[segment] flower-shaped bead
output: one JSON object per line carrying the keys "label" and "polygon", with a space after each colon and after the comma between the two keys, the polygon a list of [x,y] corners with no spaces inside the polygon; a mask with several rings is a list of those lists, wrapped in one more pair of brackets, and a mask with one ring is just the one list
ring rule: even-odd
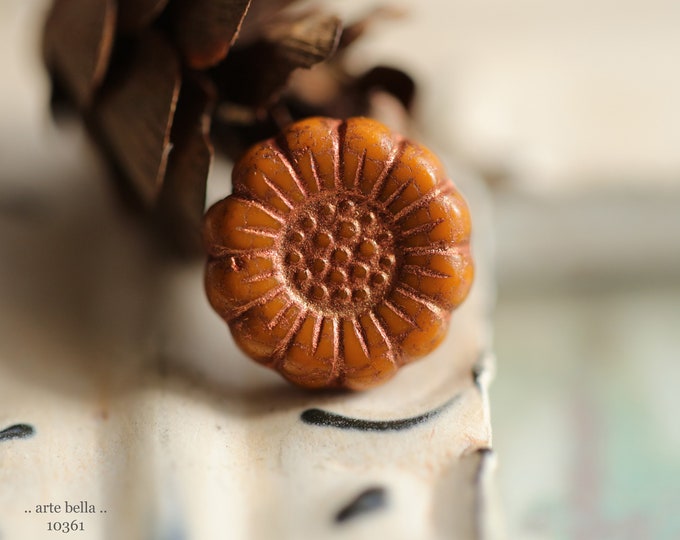
{"label": "flower-shaped bead", "polygon": [[355,118],[343,121],[326,118],[312,118],[291,125],[277,137],[256,145],[233,167],[233,193],[210,208],[205,217],[204,232],[209,259],[206,272],[206,289],[211,306],[226,320],[239,347],[253,359],[280,372],[290,382],[308,388],[341,387],[361,390],[378,384],[392,376],[400,366],[429,353],[441,342],[448,328],[451,311],[465,299],[474,278],[469,246],[470,220],[467,204],[447,177],[438,159],[427,149],[390,132],[385,126],[369,118]]}

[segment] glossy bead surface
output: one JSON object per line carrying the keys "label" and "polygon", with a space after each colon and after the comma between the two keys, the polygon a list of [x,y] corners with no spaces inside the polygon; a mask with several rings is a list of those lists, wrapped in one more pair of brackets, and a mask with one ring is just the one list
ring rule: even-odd
{"label": "glossy bead surface", "polygon": [[370,388],[390,378],[400,366],[431,352],[446,335],[451,311],[465,299],[474,277],[469,245],[471,221],[466,203],[448,179],[439,160],[426,148],[390,132],[384,125],[365,117],[341,121],[328,118],[311,118],[291,125],[276,138],[254,145],[233,168],[233,194],[212,206],[205,216],[204,235],[209,258],[206,273],[206,289],[211,306],[226,320],[239,347],[255,360],[280,372],[289,381],[305,388]]}

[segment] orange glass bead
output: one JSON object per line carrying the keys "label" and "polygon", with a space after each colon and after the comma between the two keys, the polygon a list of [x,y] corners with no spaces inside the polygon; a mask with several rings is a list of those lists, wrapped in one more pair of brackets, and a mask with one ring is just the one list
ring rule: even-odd
{"label": "orange glass bead", "polygon": [[392,133],[379,122],[362,117],[343,121],[327,118],[312,118],[293,124],[277,137],[253,146],[233,168],[233,193],[210,208],[205,217],[204,235],[209,257],[206,273],[206,291],[212,307],[227,321],[237,344],[249,357],[280,372],[291,383],[308,388],[370,388],[390,378],[401,366],[432,351],[444,338],[452,310],[465,299],[474,277],[469,245],[471,221],[466,203],[448,179],[439,160],[426,148]]}

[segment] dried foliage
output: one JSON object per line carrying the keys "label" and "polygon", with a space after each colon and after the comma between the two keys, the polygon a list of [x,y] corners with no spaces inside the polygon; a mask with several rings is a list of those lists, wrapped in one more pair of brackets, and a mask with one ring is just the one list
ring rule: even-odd
{"label": "dried foliage", "polygon": [[[205,204],[206,182],[214,147],[234,159],[254,142],[271,136],[291,122],[310,115],[345,117],[371,114],[371,96],[376,89],[391,94],[408,111],[415,90],[412,79],[399,69],[379,66],[355,77],[344,67],[344,52],[376,18],[394,14],[380,9],[345,28],[338,17],[318,9],[292,12],[288,7],[294,0],[54,0],[45,25],[43,48],[45,62],[52,76],[56,96],[65,96],[83,117],[94,138],[112,162],[123,191],[131,192],[144,210],[162,224],[161,230],[185,253],[200,253],[199,228]],[[318,66],[296,81],[291,76],[313,66]]]}

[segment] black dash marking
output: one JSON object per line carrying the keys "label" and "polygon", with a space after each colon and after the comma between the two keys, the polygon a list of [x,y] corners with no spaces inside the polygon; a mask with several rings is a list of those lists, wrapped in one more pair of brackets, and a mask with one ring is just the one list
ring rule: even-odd
{"label": "black dash marking", "polygon": [[337,513],[335,519],[335,523],[343,523],[360,515],[382,509],[387,506],[387,493],[385,489],[381,487],[372,487],[363,491]]}
{"label": "black dash marking", "polygon": [[478,363],[473,366],[471,374],[475,385],[479,388],[481,388],[481,378],[485,371],[484,366],[480,363]]}
{"label": "black dash marking", "polygon": [[392,420],[369,420],[352,418],[315,408],[303,411],[301,415],[301,420],[305,423],[325,427],[332,427],[340,429],[353,429],[365,431],[396,431],[409,429],[429,420],[435,417],[457,400],[459,396],[457,395],[442,405],[432,410],[417,416],[409,418]]}
{"label": "black dash marking", "polygon": [[35,434],[35,430],[32,426],[25,424],[17,424],[6,428],[0,432],[0,442],[20,438],[27,438],[32,436]]}
{"label": "black dash marking", "polygon": [[490,353],[486,352],[482,352],[479,356],[472,368],[471,373],[475,386],[480,390],[482,390],[482,377],[486,374],[487,370],[487,364],[489,360]]}

